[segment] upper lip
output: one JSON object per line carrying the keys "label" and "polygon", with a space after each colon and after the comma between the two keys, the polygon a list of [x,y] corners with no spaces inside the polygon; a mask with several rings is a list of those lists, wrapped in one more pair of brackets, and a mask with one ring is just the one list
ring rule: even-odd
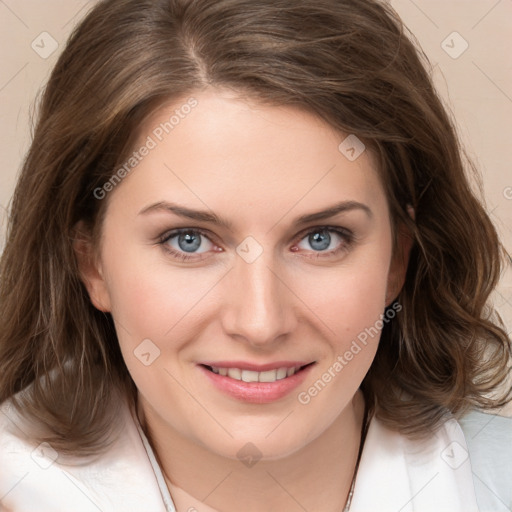
{"label": "upper lip", "polygon": [[243,370],[261,372],[280,369],[278,368],[299,368],[314,362],[315,361],[279,361],[263,364],[258,364],[242,361],[210,361],[200,362],[201,365],[219,368],[237,368]]}

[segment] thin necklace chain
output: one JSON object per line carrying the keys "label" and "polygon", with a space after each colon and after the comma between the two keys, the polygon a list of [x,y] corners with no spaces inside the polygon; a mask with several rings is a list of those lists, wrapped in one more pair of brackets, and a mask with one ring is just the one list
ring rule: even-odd
{"label": "thin necklace chain", "polygon": [[346,503],[343,509],[343,512],[349,512],[354,492],[357,474],[367,433],[370,421],[370,417],[369,408],[365,399],[365,409],[361,432],[360,444],[359,446],[358,455],[355,466],[352,480],[351,485],[347,499]]}
{"label": "thin necklace chain", "polygon": [[[371,416],[370,418],[369,408],[365,400],[365,409],[361,432],[360,444],[359,445],[358,455],[355,466],[348,497],[342,512],[349,512],[354,492],[356,480],[363,449],[370,422]],[[161,465],[161,469],[164,479],[165,486],[170,494],[169,485],[169,480],[162,466]],[[139,423],[142,429],[142,424],[139,419]],[[163,503],[166,505],[167,510],[167,504]]]}

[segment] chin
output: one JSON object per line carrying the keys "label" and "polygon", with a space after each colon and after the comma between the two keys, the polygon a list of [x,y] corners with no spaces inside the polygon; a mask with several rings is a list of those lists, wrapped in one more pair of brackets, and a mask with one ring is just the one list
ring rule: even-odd
{"label": "chin", "polygon": [[[315,435],[306,432],[302,423],[300,431],[293,432],[277,422],[273,423],[271,428],[266,427],[256,432],[254,428],[248,428],[248,432],[244,435],[240,434],[240,429],[233,439],[227,435],[214,439],[207,439],[202,442],[203,446],[217,455],[225,458],[242,460],[249,459],[254,459],[265,461],[284,459],[301,450],[323,432],[315,424]],[[285,420],[289,428],[292,422]]]}

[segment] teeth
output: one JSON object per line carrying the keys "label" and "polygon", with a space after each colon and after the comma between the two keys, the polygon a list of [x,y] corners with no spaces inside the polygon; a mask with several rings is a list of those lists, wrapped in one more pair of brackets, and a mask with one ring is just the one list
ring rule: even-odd
{"label": "teeth", "polygon": [[227,376],[233,379],[238,380],[242,380],[242,372],[240,369],[234,368],[229,368],[227,374]]}
{"label": "teeth", "polygon": [[269,371],[260,372],[259,374],[259,382],[275,382],[277,379],[277,370],[271,370]]}
{"label": "teeth", "polygon": [[211,367],[213,373],[228,377],[237,380],[249,383],[254,382],[260,382],[271,383],[294,375],[301,367],[288,368],[284,367],[277,369],[267,371],[259,372],[247,370],[243,370],[236,368],[227,368]]}
{"label": "teeth", "polygon": [[243,370],[241,373],[242,377],[242,381],[247,382],[258,382],[259,377],[259,373],[255,371]]}
{"label": "teeth", "polygon": [[279,368],[277,371],[277,378],[278,380],[286,378],[287,374],[287,369],[285,368]]}

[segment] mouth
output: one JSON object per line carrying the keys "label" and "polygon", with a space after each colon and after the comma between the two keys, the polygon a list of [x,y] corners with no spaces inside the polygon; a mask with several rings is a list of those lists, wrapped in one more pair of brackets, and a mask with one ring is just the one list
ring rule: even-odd
{"label": "mouth", "polygon": [[316,361],[311,362],[299,361],[278,361],[264,365],[260,365],[238,361],[211,361],[196,365],[209,383],[223,395],[240,402],[256,404],[268,404],[289,397],[294,390],[304,383]]}
{"label": "mouth", "polygon": [[283,380],[298,374],[314,364],[314,362],[304,364],[286,365],[279,366],[261,371],[231,366],[217,366],[205,364],[200,365],[212,373],[227,378],[247,383],[272,383]]}

